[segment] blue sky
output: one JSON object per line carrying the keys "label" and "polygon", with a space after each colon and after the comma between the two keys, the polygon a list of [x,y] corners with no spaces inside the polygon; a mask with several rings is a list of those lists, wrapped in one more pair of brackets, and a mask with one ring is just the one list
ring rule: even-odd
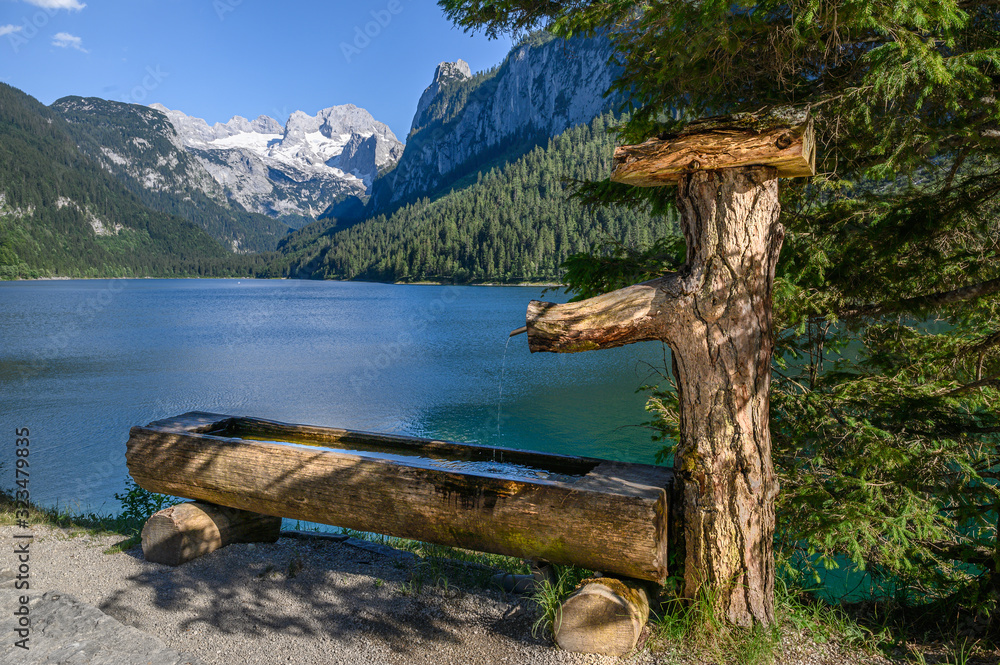
{"label": "blue sky", "polygon": [[157,102],[214,123],[238,114],[252,119],[263,113],[284,121],[293,110],[311,113],[333,105],[351,103],[366,108],[404,140],[420,94],[432,79],[435,66],[443,60],[466,59],[474,72],[499,64],[511,46],[508,40],[493,41],[455,29],[432,0],[285,1],[243,0],[0,0],[0,79],[48,104],[65,95],[93,96],[145,104]]}

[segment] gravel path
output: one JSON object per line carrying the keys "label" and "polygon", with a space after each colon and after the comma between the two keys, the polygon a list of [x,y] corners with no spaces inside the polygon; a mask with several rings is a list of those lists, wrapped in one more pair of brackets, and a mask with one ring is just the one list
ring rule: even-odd
{"label": "gravel path", "polygon": [[[29,654],[12,648],[17,596],[11,589],[17,564],[11,546],[17,529],[0,526],[0,586],[0,632],[4,633],[0,654],[2,665],[118,665],[243,664],[364,665],[431,663],[435,665],[544,665],[568,663],[613,663],[701,665],[684,649],[654,656],[645,648],[624,659],[562,652],[547,638],[533,638],[530,631],[537,615],[534,603],[500,591],[441,584],[414,589],[413,574],[418,560],[411,554],[361,542],[282,538],[273,544],[234,544],[176,568],[144,561],[139,546],[119,554],[103,553],[122,538],[35,525],[30,550],[32,618],[39,623],[30,635],[35,649]],[[799,635],[786,635],[778,665],[841,665],[884,664],[889,661],[828,643],[815,643]],[[117,621],[109,621],[89,604]]]}
{"label": "gravel path", "polygon": [[[207,664],[377,664],[384,663],[485,664],[616,663],[616,658],[560,652],[548,639],[531,638],[534,610],[528,602],[498,591],[458,589],[453,585],[425,586],[415,594],[408,584],[414,564],[413,559],[376,553],[338,542],[281,538],[276,544],[232,545],[176,568],[143,561],[140,548],[112,555],[103,553],[121,537],[79,535],[56,528],[35,526],[31,554],[31,596],[54,590],[94,606],[122,623],[162,640],[168,648],[191,655]],[[9,545],[3,545],[0,569],[16,569]],[[15,529],[0,526],[0,541],[13,544]],[[653,663],[649,652],[641,652],[626,662]],[[4,607],[0,610],[5,616],[17,609]],[[45,635],[32,634],[33,640],[45,639]]]}

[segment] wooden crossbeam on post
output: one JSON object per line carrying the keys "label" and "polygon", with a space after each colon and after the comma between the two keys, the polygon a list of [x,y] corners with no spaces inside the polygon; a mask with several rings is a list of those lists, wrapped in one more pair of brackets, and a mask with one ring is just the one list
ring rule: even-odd
{"label": "wooden crossbeam on post", "polygon": [[808,176],[815,174],[815,147],[812,120],[806,112],[789,112],[761,115],[743,114],[702,119],[692,123],[676,134],[653,137],[640,144],[622,146],[615,148],[611,181],[642,187],[676,185],[682,176],[690,173],[746,166],[775,168],[778,178]]}

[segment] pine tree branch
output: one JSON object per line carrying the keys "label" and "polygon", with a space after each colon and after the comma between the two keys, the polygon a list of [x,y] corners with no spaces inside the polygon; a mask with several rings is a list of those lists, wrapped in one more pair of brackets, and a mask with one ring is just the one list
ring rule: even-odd
{"label": "pine tree branch", "polygon": [[970,353],[981,353],[986,351],[995,346],[1000,345],[1000,331],[997,331],[986,336],[979,342],[967,348]]}
{"label": "pine tree branch", "polygon": [[903,299],[896,302],[865,306],[838,311],[837,316],[842,319],[869,317],[874,318],[898,312],[911,312],[931,309],[994,294],[1000,292],[1000,278],[990,280],[948,291]]}
{"label": "pine tree branch", "polygon": [[1000,386],[1000,374],[995,374],[995,375],[976,381],[942,393],[942,395],[952,395],[961,393],[980,388],[995,386]]}
{"label": "pine tree branch", "polygon": [[996,560],[990,550],[984,547],[957,545],[951,545],[929,544],[928,549],[936,556],[955,561],[959,561],[983,567],[991,571],[995,569],[996,565]]}

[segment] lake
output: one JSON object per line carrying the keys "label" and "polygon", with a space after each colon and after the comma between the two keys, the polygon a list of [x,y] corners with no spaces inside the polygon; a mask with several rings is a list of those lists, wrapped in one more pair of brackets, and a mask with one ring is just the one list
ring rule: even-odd
{"label": "lake", "polygon": [[[565,302],[563,293],[531,287],[465,287],[278,280],[78,280],[0,283],[0,463],[0,486],[14,485],[15,428],[31,430],[31,496],[35,503],[78,511],[119,512],[113,495],[123,489],[127,473],[124,456],[129,427],[193,410],[259,417],[288,422],[414,435],[651,464],[659,447],[638,424],[648,419],[639,387],[663,360],[664,347],[656,342],[582,354],[529,354],[525,335],[512,338],[504,360],[509,331],[524,325],[525,309],[531,298]],[[498,423],[501,369],[503,384]]]}

